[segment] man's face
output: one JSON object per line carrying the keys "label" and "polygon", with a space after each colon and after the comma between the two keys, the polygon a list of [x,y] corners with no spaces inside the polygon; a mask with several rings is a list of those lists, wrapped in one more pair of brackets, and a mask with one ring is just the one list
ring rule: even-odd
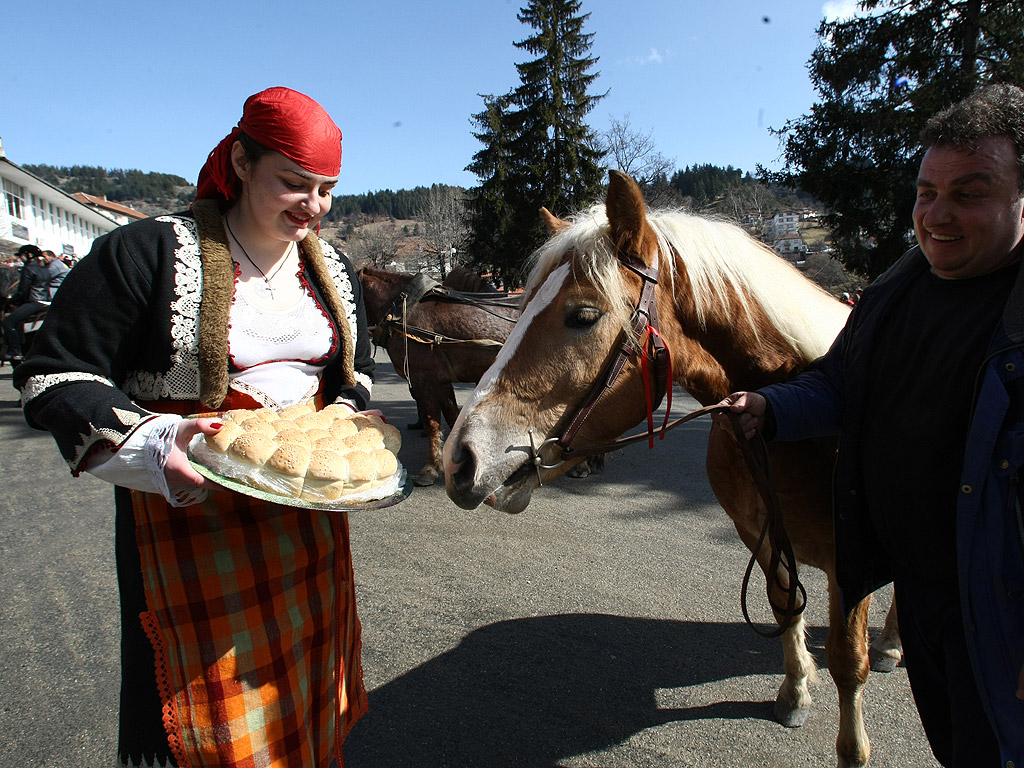
{"label": "man's face", "polygon": [[1014,251],[1024,238],[1024,197],[1020,190],[1015,150],[1012,140],[1007,135],[982,138],[975,152],[935,145],[927,151],[922,161],[917,183],[917,199],[913,214],[916,237],[935,274],[947,279],[959,279],[983,275],[1005,266],[1020,257],[1020,250]]}

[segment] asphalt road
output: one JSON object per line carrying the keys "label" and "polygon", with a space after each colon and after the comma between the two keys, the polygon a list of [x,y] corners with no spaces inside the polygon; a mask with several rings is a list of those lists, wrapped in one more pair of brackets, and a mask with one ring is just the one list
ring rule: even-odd
{"label": "asphalt road", "polygon": [[[604,472],[585,480],[562,479],[538,492],[528,510],[514,517],[485,508],[468,513],[449,502],[442,487],[418,488],[398,507],[350,515],[370,712],[353,730],[344,750],[347,768],[461,768],[648,767],[737,768],[835,765],[836,695],[824,665],[825,587],[821,574],[807,569],[809,644],[823,672],[812,688],[816,706],[802,729],[785,729],[772,719],[772,703],[782,675],[779,641],[762,639],[743,623],[739,604],[740,582],[748,555],[711,494],[702,470],[707,425],[691,421],[650,452],[644,442],[615,453]],[[71,478],[50,437],[25,426],[6,366],[0,377],[0,768],[90,768],[114,764],[118,682],[117,594],[114,580],[112,491],[93,477]],[[903,667],[888,675],[873,674],[863,698],[875,767],[930,768],[935,765],[921,730]],[[414,403],[382,353],[375,402],[401,428],[415,419]],[[400,459],[413,472],[426,460],[425,440],[406,431]],[[768,619],[760,580],[751,590],[754,620]],[[872,632],[879,631],[889,601],[883,591],[872,610]],[[696,405],[677,394],[678,414]]]}

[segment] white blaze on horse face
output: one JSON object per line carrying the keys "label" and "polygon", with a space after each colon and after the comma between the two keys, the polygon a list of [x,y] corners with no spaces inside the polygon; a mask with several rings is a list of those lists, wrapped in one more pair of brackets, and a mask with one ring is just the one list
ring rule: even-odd
{"label": "white blaze on horse face", "polygon": [[549,306],[559,293],[566,278],[569,274],[569,264],[567,263],[552,271],[527,305],[523,313],[501,348],[493,364],[484,374],[462,411],[464,413],[471,411],[478,402],[491,391],[494,383],[500,376],[508,362],[516,353],[532,321]]}
{"label": "white blaze on horse face", "polygon": [[488,404],[487,397],[520,347],[532,321],[551,304],[558,295],[569,273],[567,264],[553,271],[532,298],[494,361],[461,411],[444,445],[444,467],[448,491],[452,494],[452,475],[461,469],[452,456],[456,444],[462,449],[470,448],[475,458],[471,495],[477,504],[484,501],[504,511],[518,512],[527,505],[536,482],[535,475],[530,473],[516,483],[514,488],[502,489],[504,482],[522,466],[529,446],[528,424],[512,424],[507,421],[508,410],[500,404]]}

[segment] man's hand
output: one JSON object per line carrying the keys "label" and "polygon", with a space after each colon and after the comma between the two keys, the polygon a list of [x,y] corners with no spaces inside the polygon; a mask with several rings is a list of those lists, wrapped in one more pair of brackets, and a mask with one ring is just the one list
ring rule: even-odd
{"label": "man's hand", "polygon": [[[721,401],[720,405],[729,406],[729,411],[740,415],[740,427],[745,438],[749,440],[763,427],[765,414],[767,410],[767,400],[757,392],[736,392]],[[724,427],[730,427],[727,431],[730,435],[734,433],[731,428],[731,420],[728,415],[719,413],[712,417]]]}

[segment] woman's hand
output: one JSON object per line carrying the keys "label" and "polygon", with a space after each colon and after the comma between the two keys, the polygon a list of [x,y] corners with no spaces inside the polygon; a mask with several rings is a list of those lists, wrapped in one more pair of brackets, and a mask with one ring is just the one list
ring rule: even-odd
{"label": "woman's hand", "polygon": [[[740,427],[745,438],[749,440],[763,427],[765,414],[767,410],[767,401],[764,396],[756,392],[736,392],[724,399],[719,405],[728,406],[730,412],[739,414]],[[721,425],[728,428],[727,432],[732,436],[731,421],[728,415],[720,413],[712,417]]]}
{"label": "woman's hand", "polygon": [[179,504],[184,505],[202,500],[205,496],[205,491],[218,485],[195,471],[190,464],[186,454],[186,449],[189,443],[196,434],[215,434],[222,428],[222,423],[214,418],[200,418],[198,419],[185,419],[178,423],[175,441],[165,464],[164,473],[170,493]]}

